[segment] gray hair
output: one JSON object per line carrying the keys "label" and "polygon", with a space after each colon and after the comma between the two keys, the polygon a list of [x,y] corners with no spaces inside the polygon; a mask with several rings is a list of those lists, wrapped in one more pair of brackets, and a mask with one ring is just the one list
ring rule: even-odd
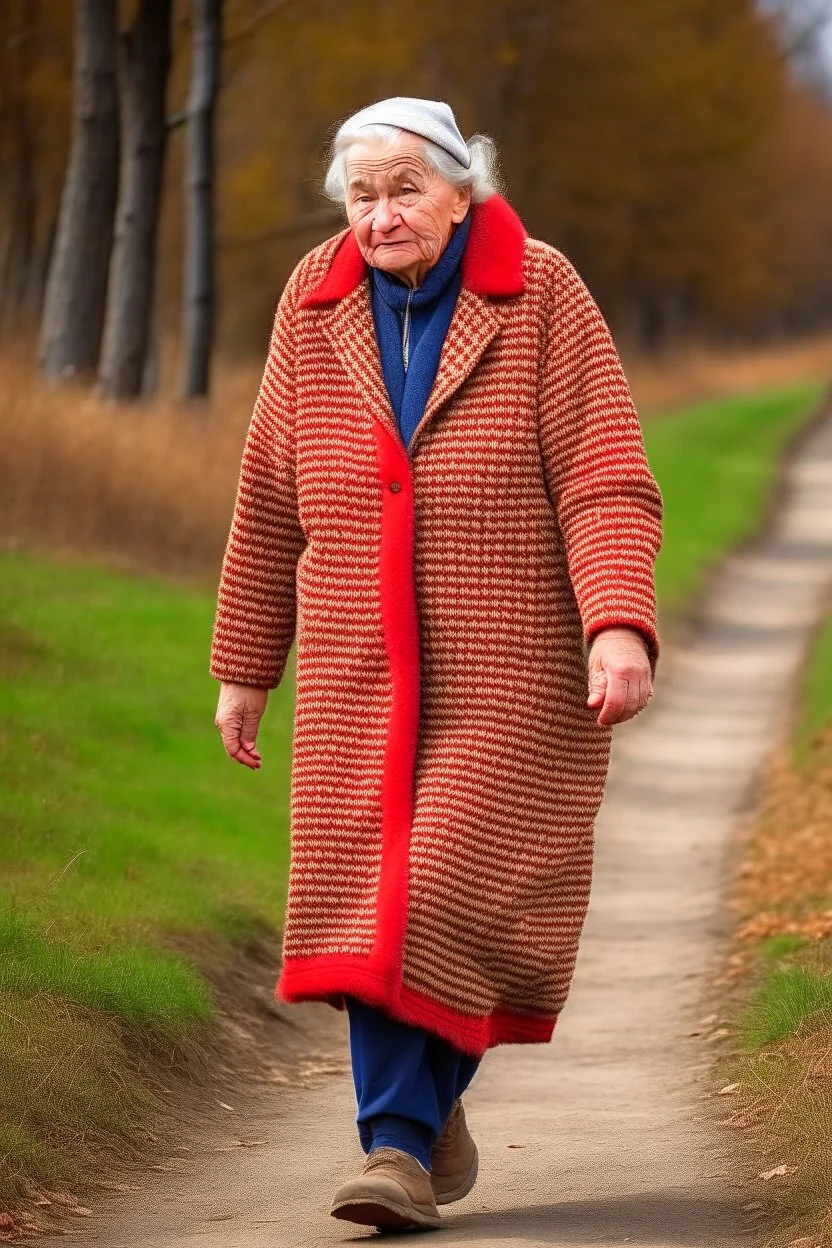
{"label": "gray hair", "polygon": [[[454,186],[471,189],[473,203],[481,203],[500,191],[502,185],[497,148],[493,140],[485,134],[476,134],[466,143],[470,156],[470,167],[466,168],[444,149],[427,139],[423,140],[425,158],[430,166],[445,180]],[[349,150],[354,143],[370,138],[376,138],[392,142],[400,135],[408,132],[397,126],[377,123],[350,130],[347,122],[338,132],[332,147],[331,159],[323,184],[324,193],[333,201],[342,204],[346,203],[346,163]]]}

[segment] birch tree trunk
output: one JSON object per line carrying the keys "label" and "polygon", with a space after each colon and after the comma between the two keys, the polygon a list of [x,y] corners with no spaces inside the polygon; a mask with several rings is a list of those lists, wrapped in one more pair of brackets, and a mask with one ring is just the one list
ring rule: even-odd
{"label": "birch tree trunk", "polygon": [[215,315],[215,117],[220,74],[223,0],[193,0],[194,36],[192,78],[187,110],[185,185],[185,262],[183,284],[183,329],[184,359],[181,392],[184,399],[206,397],[209,390]]}
{"label": "birch tree trunk", "polygon": [[63,189],[56,241],[48,280],[39,349],[39,365],[45,376],[59,380],[78,372],[94,371],[98,360],[104,316],[117,193],[118,167],[117,0],[76,0],[73,118],[70,156]]}
{"label": "birch tree trunk", "polygon": [[112,255],[99,382],[104,393],[113,398],[136,398],[142,393],[153,303],[156,246],[166,145],[166,90],[171,58],[171,0],[142,0],[133,25],[123,38],[122,140],[123,153],[114,249]]}

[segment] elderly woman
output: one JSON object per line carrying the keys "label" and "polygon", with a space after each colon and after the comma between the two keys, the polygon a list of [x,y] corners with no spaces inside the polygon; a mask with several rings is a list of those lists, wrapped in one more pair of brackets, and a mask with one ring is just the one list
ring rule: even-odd
{"label": "elderly woman", "polygon": [[216,721],[230,758],[258,770],[257,726],[297,639],[297,686],[291,791],[291,865],[279,994],[287,1001],[324,1001],[347,1008],[364,1169],[335,1193],[333,1215],[382,1228],[434,1227],[439,1205],[463,1198],[475,1182],[478,1156],[459,1101],[487,1048],[504,1043],[547,1043],[566,999],[589,896],[594,822],[605,786],[612,725],[633,717],[650,698],[657,653],[653,569],[661,532],[661,496],[646,462],[639,423],[608,328],[579,276],[557,249],[528,237],[520,219],[495,190],[494,144],[479,135],[466,144],[446,103],[395,97],[351,116],[337,133],[325,190],[345,206],[349,227],[302,258],[280,299],[265,373],[249,430],[219,593],[211,670],[222,686]]}

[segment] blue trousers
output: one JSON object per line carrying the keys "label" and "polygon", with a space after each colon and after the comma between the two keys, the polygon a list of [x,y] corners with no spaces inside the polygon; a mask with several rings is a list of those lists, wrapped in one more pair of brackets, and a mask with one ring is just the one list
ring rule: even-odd
{"label": "blue trousers", "polygon": [[429,1171],[433,1146],[444,1127],[455,1101],[468,1087],[478,1067],[478,1060],[461,1052],[426,1030],[396,1021],[380,1011],[350,998],[347,1003],[349,1016],[351,1060],[358,1108],[357,1121],[360,1142],[366,1154],[382,1147],[394,1147],[412,1155]]}

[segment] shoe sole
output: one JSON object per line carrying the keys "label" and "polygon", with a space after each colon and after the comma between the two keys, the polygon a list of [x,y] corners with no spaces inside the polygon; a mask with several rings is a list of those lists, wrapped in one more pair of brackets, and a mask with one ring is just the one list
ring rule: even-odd
{"label": "shoe sole", "polygon": [[472,1164],[467,1176],[457,1187],[444,1192],[434,1192],[435,1199],[438,1206],[456,1202],[464,1198],[472,1189],[476,1182],[478,1171],[478,1152],[475,1146]]}
{"label": "shoe sole", "polygon": [[442,1223],[437,1215],[419,1213],[412,1208],[379,1198],[357,1198],[340,1202],[332,1207],[330,1212],[333,1217],[363,1225],[373,1226],[383,1230],[420,1230],[437,1229]]}

